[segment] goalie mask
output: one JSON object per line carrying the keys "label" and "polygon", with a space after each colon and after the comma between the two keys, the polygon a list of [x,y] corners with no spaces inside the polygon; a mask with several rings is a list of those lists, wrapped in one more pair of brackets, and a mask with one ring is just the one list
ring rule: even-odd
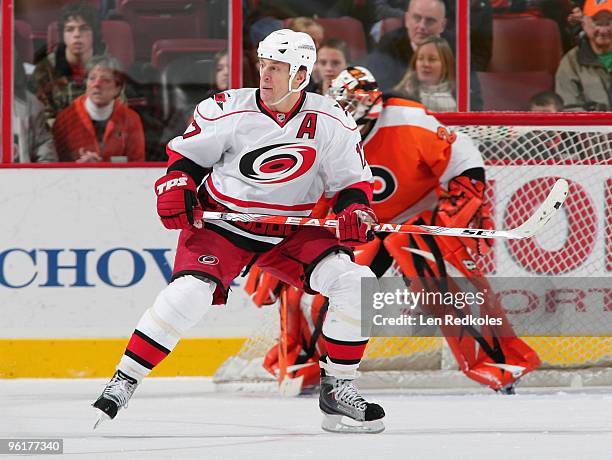
{"label": "goalie mask", "polygon": [[352,115],[358,125],[365,124],[367,120],[377,119],[382,109],[382,94],[374,77],[370,71],[364,67],[358,66],[352,66],[341,72],[333,81],[326,94],[338,102],[346,111]]}
{"label": "goalie mask", "polygon": [[[282,29],[273,32],[260,42],[258,48],[258,57],[288,63],[290,66],[288,86],[289,94],[299,92],[305,88],[309,82],[317,56],[315,46],[312,39],[308,34],[301,32],[296,32],[289,29]],[[306,80],[296,89],[291,89],[293,81],[298,71],[302,66],[306,68]]]}

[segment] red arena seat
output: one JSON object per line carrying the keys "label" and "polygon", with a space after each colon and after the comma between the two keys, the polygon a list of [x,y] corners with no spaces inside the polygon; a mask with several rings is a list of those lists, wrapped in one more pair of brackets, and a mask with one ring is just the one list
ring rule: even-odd
{"label": "red arena seat", "polygon": [[208,57],[212,59],[217,52],[227,48],[227,40],[219,39],[169,39],[156,41],[153,45],[151,53],[152,57],[152,63],[157,69],[161,70],[165,68],[169,62],[179,58],[192,55],[200,59]]}
{"label": "red arena seat", "polygon": [[345,41],[348,45],[351,55],[351,60],[355,61],[366,53],[366,40],[364,30],[361,22],[354,18],[350,17],[341,17],[339,18],[318,18],[317,21],[323,26],[325,39],[339,39]]}
{"label": "red arena seat", "polygon": [[492,54],[488,69],[491,72],[512,72],[545,71],[554,76],[562,55],[562,49],[560,33],[557,23],[550,19],[528,15],[501,15],[494,17],[493,26],[493,41]]}
{"label": "red arena seat", "polygon": [[153,43],[158,40],[180,38],[197,38],[206,37],[206,1],[202,0],[119,0],[118,5],[118,11],[132,27],[134,37],[136,60],[150,60]]}

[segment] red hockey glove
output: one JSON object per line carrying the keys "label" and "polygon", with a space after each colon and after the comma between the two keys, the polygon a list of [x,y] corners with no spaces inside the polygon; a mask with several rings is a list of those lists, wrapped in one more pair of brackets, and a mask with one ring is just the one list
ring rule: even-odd
{"label": "red hockey glove", "polygon": [[201,221],[203,215],[203,211],[197,197],[197,187],[195,182],[190,176],[183,172],[179,171],[172,171],[156,181],[155,186],[155,191],[157,195],[157,211],[164,226],[169,229],[188,229],[193,226],[199,228],[202,226]]}
{"label": "red hockey glove", "polygon": [[374,236],[371,230],[372,225],[378,222],[376,215],[368,206],[358,203],[353,203],[337,214],[337,219],[338,223],[336,231],[336,235],[342,244],[352,246],[356,246],[371,240]]}
{"label": "red hockey glove", "polygon": [[[489,204],[484,202],[485,184],[465,176],[458,176],[449,182],[448,191],[442,191],[439,195],[439,200],[437,218],[442,226],[453,227],[465,227],[487,229],[493,229],[494,225],[491,215],[491,208]],[[487,239],[463,238],[461,239],[471,251],[481,255],[489,251],[493,240]]]}

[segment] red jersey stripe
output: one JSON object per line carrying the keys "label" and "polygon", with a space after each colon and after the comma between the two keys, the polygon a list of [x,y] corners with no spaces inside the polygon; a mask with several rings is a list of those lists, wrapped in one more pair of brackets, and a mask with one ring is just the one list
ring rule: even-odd
{"label": "red jersey stripe", "polygon": [[208,190],[213,194],[218,201],[224,201],[229,202],[237,206],[245,208],[259,208],[272,209],[286,211],[309,211],[314,207],[316,203],[310,203],[294,205],[287,205],[240,200],[221,193],[214,185],[211,176],[209,176],[206,182]]}

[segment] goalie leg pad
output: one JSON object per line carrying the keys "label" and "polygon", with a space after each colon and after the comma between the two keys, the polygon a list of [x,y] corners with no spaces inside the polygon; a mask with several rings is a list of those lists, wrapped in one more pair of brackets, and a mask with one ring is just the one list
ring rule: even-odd
{"label": "goalie leg pad", "polygon": [[215,282],[198,279],[192,276],[184,276],[175,280],[159,293],[152,307],[145,312],[136,327],[117,369],[139,380],[143,378],[173,350],[182,335],[199,322],[211,305],[214,291],[216,287]]}
{"label": "goalie leg pad", "polygon": [[[441,329],[451,350],[461,369],[466,376],[497,391],[514,383],[517,379],[541,365],[535,352],[519,338],[515,337],[510,323],[501,306],[492,295],[487,295],[487,302],[480,306],[480,315],[488,314],[502,320],[502,326],[490,326],[472,330],[443,325]],[[404,275],[411,278],[415,288],[423,288],[419,278],[429,286],[436,286],[428,281],[446,279],[447,289],[457,291],[459,288],[452,277],[464,277],[470,280],[478,292],[494,292],[460,238],[443,237],[424,235],[408,235],[394,234],[385,239],[384,244],[386,248],[400,266]],[[428,310],[422,306],[423,310],[433,315],[458,314],[471,314],[470,308],[458,310],[451,306],[446,310],[439,308]],[[425,212],[410,223],[431,223],[431,212]]]}

